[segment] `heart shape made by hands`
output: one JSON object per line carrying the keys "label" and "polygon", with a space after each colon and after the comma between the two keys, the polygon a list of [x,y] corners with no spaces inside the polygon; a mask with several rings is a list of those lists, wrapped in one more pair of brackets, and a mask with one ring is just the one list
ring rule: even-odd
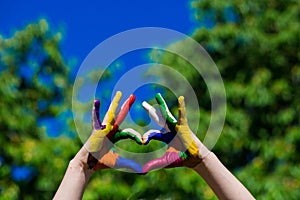
{"label": "heart shape made by hands", "polygon": [[[116,112],[121,96],[121,92],[118,92],[112,102],[105,116],[102,124],[99,117],[99,113],[100,101],[96,100],[94,103],[93,112],[93,132],[85,145],[92,156],[89,156],[89,168],[96,170],[106,168],[127,168],[139,173],[145,174],[151,170],[161,168],[185,166],[189,167],[193,167],[200,163],[203,155],[209,152],[206,148],[192,132],[189,128],[187,121],[184,100],[183,96],[178,98],[178,120],[173,116],[161,94],[156,94],[156,100],[160,106],[162,115],[153,107],[146,102],[142,104],[145,110],[149,113],[150,117],[156,121],[162,128],[162,130],[149,130],[143,135],[131,128],[120,130],[119,126],[123,121],[135,99],[135,95],[131,95],[122,106],[120,112],[115,116]],[[138,144],[147,145],[152,139],[161,141],[168,144],[168,149],[162,157],[151,160],[142,167],[135,161],[120,156],[116,153],[110,150],[113,145],[120,140],[127,139],[129,138],[135,140]],[[198,152],[201,148],[201,154]]]}
{"label": "heart shape made by hands", "polygon": [[143,135],[131,128],[128,128],[121,130],[121,133],[134,140],[139,144],[146,145],[152,140],[157,140],[165,143],[168,145],[168,149],[162,157],[151,160],[144,165],[142,169],[142,173],[144,174],[154,169],[165,168],[181,167],[182,166],[193,167],[200,163],[202,155],[199,154],[199,149],[201,149],[202,154],[208,154],[209,152],[206,148],[195,135],[191,131],[188,126],[186,115],[185,105],[183,97],[179,97],[178,102],[178,111],[179,115],[178,120],[173,116],[161,94],[156,94],[156,100],[160,106],[162,115],[153,107],[144,101],[142,105],[147,112],[148,112],[150,116],[157,124],[161,126],[162,130],[156,130],[152,129],[147,131]]}

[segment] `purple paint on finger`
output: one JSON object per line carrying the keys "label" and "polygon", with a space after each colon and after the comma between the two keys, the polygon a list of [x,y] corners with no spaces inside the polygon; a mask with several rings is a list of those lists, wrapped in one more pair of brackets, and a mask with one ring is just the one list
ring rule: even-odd
{"label": "purple paint on finger", "polygon": [[106,128],[106,125],[100,125],[100,129],[102,130]]}
{"label": "purple paint on finger", "polygon": [[100,109],[100,100],[96,99],[94,101],[94,110],[96,117],[96,121],[94,121],[94,128],[97,129],[103,129],[101,124],[99,111]]}
{"label": "purple paint on finger", "polygon": [[96,99],[94,101],[95,110],[98,122],[100,122],[99,109],[100,111],[100,100]]}
{"label": "purple paint on finger", "polygon": [[98,108],[100,107],[100,100],[99,99],[95,99],[94,102],[95,107]]}

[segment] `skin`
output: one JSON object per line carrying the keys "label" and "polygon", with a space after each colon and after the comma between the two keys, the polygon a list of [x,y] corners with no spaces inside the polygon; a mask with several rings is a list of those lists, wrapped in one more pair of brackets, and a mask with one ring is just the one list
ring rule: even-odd
{"label": "skin", "polygon": [[[185,105],[184,98],[182,96],[178,98],[178,113],[179,115],[178,120],[173,116],[161,94],[157,94],[156,99],[161,108],[161,115],[150,105],[146,101],[142,104],[144,108],[149,114],[166,132],[159,132],[159,131],[152,133],[143,136],[143,141],[146,145],[151,139],[163,141],[168,144],[169,147],[166,152],[162,157],[150,161],[144,165],[143,169],[143,173],[146,173],[154,169],[165,167],[169,168],[183,166],[190,167],[194,167],[202,161],[202,157],[206,155],[210,152],[200,141],[192,132],[189,127],[187,122]],[[165,118],[165,123],[161,122]],[[199,151],[200,148],[203,151]]]}
{"label": "skin", "polygon": [[146,102],[143,102],[143,107],[149,114],[165,131],[157,131],[143,135],[143,143],[146,144],[153,139],[162,141],[168,143],[168,148],[165,154],[161,157],[150,161],[143,166],[143,173],[147,173],[154,169],[163,168],[186,167],[192,168],[194,170],[205,180],[215,193],[219,199],[234,199],[238,200],[243,199],[255,199],[251,194],[244,186],[220,161],[213,152],[209,151],[189,128],[186,113],[184,98],[182,96],[178,98],[178,120],[173,116],[161,94],[157,94],[156,99],[161,108],[162,116],[150,105]]}
{"label": "skin", "polygon": [[119,130],[120,125],[126,116],[135,99],[136,98],[132,95],[127,99],[121,108],[119,114],[116,114],[117,109],[122,95],[121,92],[117,92],[104,118],[103,122],[100,121],[99,111],[100,107],[100,101],[95,99],[92,114],[92,120],[93,130],[91,135],[84,145],[70,162],[63,179],[53,199],[82,199],[83,194],[85,187],[93,173],[98,170],[109,168],[126,168],[132,171],[138,172],[140,173],[142,169],[135,161],[120,157],[118,154],[110,150],[113,144],[114,143],[120,140],[130,138],[141,144],[141,137],[133,133]]}
{"label": "skin", "polygon": [[[96,170],[111,167],[117,168],[120,167],[128,168],[137,172],[142,172],[145,174],[156,168],[188,167],[194,170],[205,180],[215,193],[219,199],[254,199],[250,192],[241,184],[237,178],[233,176],[227,168],[220,162],[216,156],[205,147],[190,129],[187,122],[185,106],[183,97],[179,97],[178,102],[178,110],[179,116],[177,121],[170,111],[166,103],[160,94],[156,94],[156,98],[161,107],[162,115],[146,102],[143,102],[143,107],[148,111],[150,116],[163,128],[163,131],[155,130],[150,130],[141,137],[139,133],[132,129],[125,129],[121,132],[118,128],[126,115],[133,101],[131,96],[125,103],[123,112],[122,108],[116,120],[114,120],[117,107],[121,96],[117,93],[102,124],[99,119],[99,112],[100,102],[95,101],[93,111],[93,131],[91,137],[70,162],[64,177],[54,199],[81,199],[86,185],[92,175]],[[162,141],[168,143],[168,148],[165,154],[161,157],[153,160],[146,163],[142,169],[134,161],[122,158],[112,151],[109,150],[111,146],[112,142],[105,142],[108,140],[116,142],[116,141],[127,138],[133,139],[140,144],[148,144],[152,139]]]}

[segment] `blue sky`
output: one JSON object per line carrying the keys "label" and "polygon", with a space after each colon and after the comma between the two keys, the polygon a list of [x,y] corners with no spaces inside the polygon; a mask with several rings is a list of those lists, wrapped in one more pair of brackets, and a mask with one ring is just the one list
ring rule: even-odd
{"label": "blue sky", "polygon": [[[189,1],[181,0],[153,0],[149,1],[133,0],[127,0],[102,1],[100,0],[84,1],[42,0],[27,0],[25,1],[11,0],[1,2],[0,11],[0,34],[5,37],[11,37],[16,30],[24,28],[29,23],[36,22],[42,18],[46,18],[53,30],[63,31],[62,50],[62,54],[68,59],[76,59],[75,68],[79,67],[83,60],[91,50],[101,42],[110,37],[125,30],[142,27],[160,27],[172,29],[190,35],[198,24],[193,19],[193,13]],[[16,180],[27,179],[32,176],[33,170],[28,167],[16,166],[13,170],[12,178]],[[38,121],[47,127],[47,131],[50,136],[55,137],[60,135],[52,134],[50,128],[55,124],[60,127],[58,123],[52,119],[45,118]],[[130,59],[135,60],[134,64],[145,62],[145,57],[140,55],[137,62],[135,57],[128,58],[126,61],[130,62]],[[61,132],[64,130],[52,130],[53,133]]]}
{"label": "blue sky", "polygon": [[[194,20],[194,12],[190,6],[190,1],[182,0],[153,0],[149,1],[133,0],[123,0],[105,1],[97,0],[86,1],[30,0],[23,1],[19,0],[12,0],[8,1],[2,1],[0,7],[0,34],[5,37],[11,37],[16,30],[24,28],[27,24],[35,22],[42,18],[46,18],[49,23],[52,30],[63,31],[63,39],[61,44],[63,56],[68,60],[72,59],[76,59],[75,69],[79,67],[89,52],[101,42],[110,37],[116,34],[130,29],[142,27],[161,27],[171,29],[189,35],[193,32],[195,27],[199,27],[199,23]],[[71,116],[70,111],[64,111],[56,118],[49,118],[37,119],[38,125],[46,127],[48,135],[52,137],[58,137],[64,130],[61,118],[67,118]],[[34,170],[28,166],[15,166],[12,170],[12,178],[17,181],[28,180],[34,175]],[[135,66],[139,64],[147,63],[147,59],[141,51],[133,55],[129,55],[121,61],[127,66]],[[142,98],[138,97],[135,104],[136,108],[131,109],[138,118],[143,118],[147,121],[150,121],[140,111]],[[144,96],[145,92],[138,91],[139,96]],[[29,69],[23,69],[26,73]],[[102,106],[102,112],[106,110]],[[56,129],[50,128],[55,126]],[[152,96],[152,92],[148,94]]]}
{"label": "blue sky", "polygon": [[7,37],[12,35],[16,29],[20,29],[27,24],[38,20],[43,17],[47,19],[50,23],[51,27],[55,29],[64,30],[64,38],[62,44],[63,52],[66,57],[77,57],[77,64],[80,64],[87,54],[98,44],[102,41],[113,35],[126,30],[139,27],[145,27],[150,26],[167,28],[179,31],[186,34],[191,34],[197,24],[193,19],[193,12],[188,1],[180,0],[176,1],[166,0],[153,0],[149,1],[133,0],[126,1],[122,0],[107,1],[61,1],[55,0],[51,1],[47,0],[43,1],[33,0],[21,1],[15,0],[7,1],[1,2],[0,15],[0,34]]}
{"label": "blue sky", "polygon": [[[35,0],[20,1],[16,0],[2,2],[0,10],[0,34],[6,37],[12,36],[16,30],[24,28],[29,23],[36,22],[41,18],[46,18],[53,30],[63,31],[62,50],[62,54],[68,59],[76,59],[75,70],[80,65],[89,52],[101,42],[110,37],[125,30],[142,27],[161,27],[175,30],[188,35],[192,33],[195,27],[199,25],[193,18],[194,12],[190,5],[190,1],[153,0],[149,1],[132,0],[126,1],[122,0],[108,1],[71,1],[45,0],[41,1]],[[137,53],[121,60],[127,66],[135,66],[138,64],[147,63],[147,58],[140,53]],[[138,97],[135,105],[139,108],[140,101],[145,100]],[[46,127],[48,122],[55,123],[45,119]]]}

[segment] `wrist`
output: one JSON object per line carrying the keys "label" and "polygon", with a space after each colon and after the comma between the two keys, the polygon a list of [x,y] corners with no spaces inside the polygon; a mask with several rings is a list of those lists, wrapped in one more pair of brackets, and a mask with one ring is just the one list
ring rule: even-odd
{"label": "wrist", "polygon": [[63,179],[53,199],[82,199],[83,194],[86,186],[93,172],[93,170],[89,170],[86,166],[76,155],[71,161],[70,161]]}
{"label": "wrist", "polygon": [[207,162],[209,162],[210,158],[211,160],[213,156],[214,158],[215,154],[211,151],[209,151],[205,156],[201,157],[201,162],[197,164],[197,165],[193,167],[193,171],[194,170],[197,172],[201,171],[204,167],[205,169],[207,165]]}
{"label": "wrist", "polygon": [[72,168],[77,169],[86,173],[91,174],[95,171],[89,168],[88,160],[90,156],[90,154],[84,146],[83,146],[71,161],[70,160],[69,166],[74,167]]}
{"label": "wrist", "polygon": [[79,160],[75,157],[69,162],[68,169],[74,176],[83,176],[84,178],[84,182],[87,183],[92,175],[95,171],[93,169],[89,169],[87,164]]}

